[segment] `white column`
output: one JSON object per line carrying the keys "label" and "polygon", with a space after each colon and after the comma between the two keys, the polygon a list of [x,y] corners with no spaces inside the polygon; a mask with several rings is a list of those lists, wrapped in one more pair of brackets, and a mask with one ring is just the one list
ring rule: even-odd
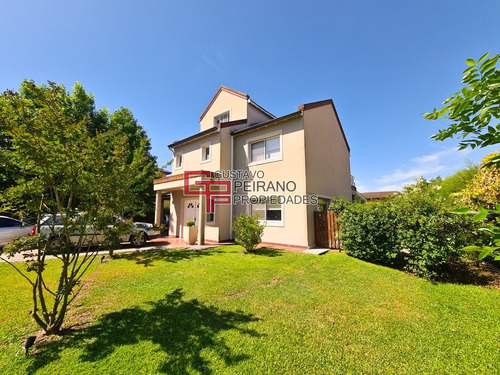
{"label": "white column", "polygon": [[157,226],[160,226],[161,224],[161,217],[163,209],[162,204],[162,193],[161,191],[157,191],[156,194],[155,213],[155,223],[153,223]]}
{"label": "white column", "polygon": [[206,210],[206,196],[203,194],[201,194],[202,190],[200,190],[199,199],[199,215],[198,220],[199,218],[198,227],[198,245],[204,245],[205,237],[205,232]]}

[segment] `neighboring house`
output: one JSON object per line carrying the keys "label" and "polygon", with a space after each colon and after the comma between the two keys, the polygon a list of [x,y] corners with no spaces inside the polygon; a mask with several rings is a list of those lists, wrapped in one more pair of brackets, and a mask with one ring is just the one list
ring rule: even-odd
{"label": "neighboring house", "polygon": [[397,191],[381,191],[379,192],[371,192],[361,193],[361,194],[366,200],[367,201],[378,200],[382,200],[388,197],[388,196],[397,195],[401,193]]}
{"label": "neighboring house", "polygon": [[[331,198],[343,196],[351,200],[350,150],[332,99],[301,105],[297,111],[277,118],[254,102],[246,94],[221,86],[200,117],[200,131],[186,138],[172,143],[168,146],[174,153],[173,174],[154,181],[154,189],[157,193],[156,225],[161,221],[162,194],[170,193],[169,235],[182,236],[183,225],[188,220],[194,220],[199,227],[199,240],[225,241],[231,238],[231,222],[240,214],[258,215],[266,225],[262,240],[269,243],[311,247],[315,245],[313,212],[329,205]],[[210,178],[195,177],[189,180],[189,190],[200,189],[198,183],[209,179],[217,183],[227,181],[231,183],[230,204],[215,204],[215,213],[205,213],[204,192],[199,195],[184,195],[184,172],[206,171]],[[213,188],[224,191],[223,185]]]}

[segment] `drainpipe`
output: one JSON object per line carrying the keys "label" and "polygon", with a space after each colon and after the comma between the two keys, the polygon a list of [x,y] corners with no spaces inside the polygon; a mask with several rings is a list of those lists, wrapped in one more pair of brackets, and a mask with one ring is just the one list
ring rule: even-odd
{"label": "drainpipe", "polygon": [[[229,221],[230,229],[230,239],[233,239],[232,225],[233,219],[233,201],[232,203],[233,197],[232,190],[234,185],[233,184],[233,178],[231,173],[230,183],[231,185],[231,197],[230,208],[229,217],[230,223]],[[234,139],[232,134],[228,134],[230,135],[230,171],[234,170],[233,169],[233,147],[234,147],[233,143],[233,139]]]}

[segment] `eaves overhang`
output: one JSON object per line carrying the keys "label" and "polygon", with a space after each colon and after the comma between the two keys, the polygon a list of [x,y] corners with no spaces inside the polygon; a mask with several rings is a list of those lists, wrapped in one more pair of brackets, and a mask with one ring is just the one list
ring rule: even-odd
{"label": "eaves overhang", "polygon": [[213,134],[214,134],[220,131],[219,127],[214,127],[203,131],[190,136],[181,140],[175,141],[169,145],[168,146],[169,149],[172,149],[176,147],[193,141],[207,136]]}

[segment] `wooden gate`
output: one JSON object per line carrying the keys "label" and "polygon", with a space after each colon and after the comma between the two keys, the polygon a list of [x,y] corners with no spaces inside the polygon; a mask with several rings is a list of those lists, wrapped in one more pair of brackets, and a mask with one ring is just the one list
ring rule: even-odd
{"label": "wooden gate", "polygon": [[317,247],[322,247],[334,249],[340,249],[340,228],[338,220],[338,215],[332,211],[320,212],[322,211],[315,211],[314,214],[315,241]]}

